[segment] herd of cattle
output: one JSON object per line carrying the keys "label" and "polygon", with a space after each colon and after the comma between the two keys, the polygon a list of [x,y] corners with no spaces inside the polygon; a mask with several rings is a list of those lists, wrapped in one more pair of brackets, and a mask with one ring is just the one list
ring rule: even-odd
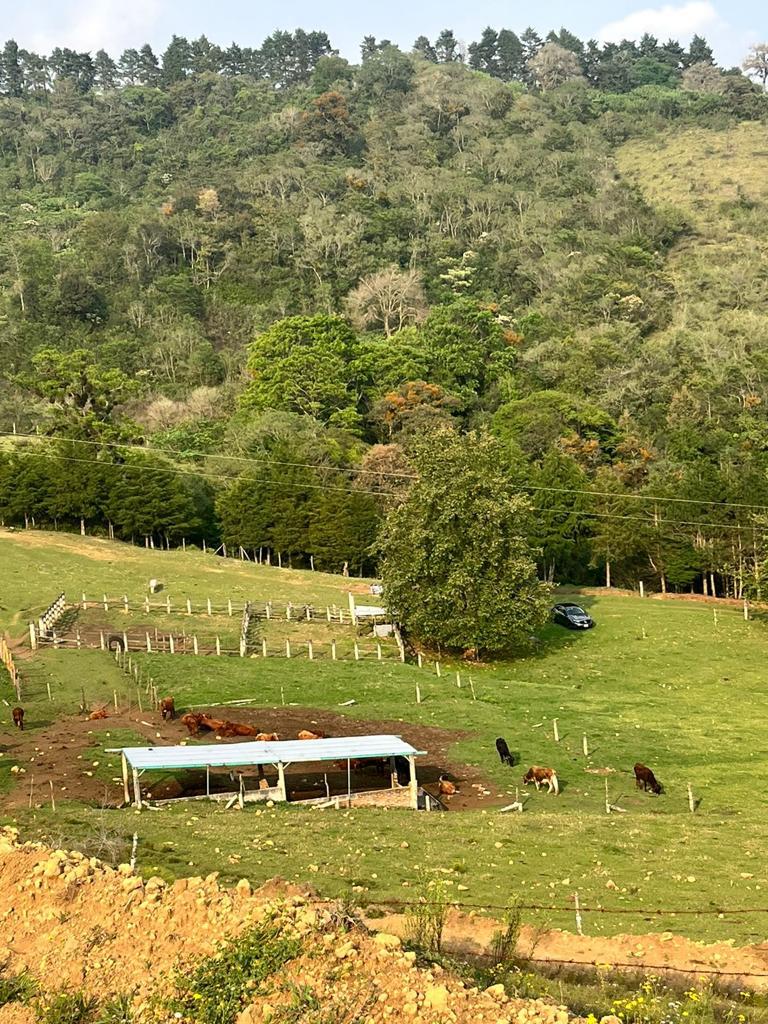
{"label": "herd of cattle", "polygon": [[[259,742],[276,742],[280,740],[278,733],[261,731],[255,726],[223,719],[217,719],[201,712],[186,712],[180,720],[193,738],[209,731],[219,738],[247,737]],[[560,790],[558,777],[555,768],[532,765],[521,779],[525,785],[534,784],[537,790],[546,785],[548,793],[558,795]],[[665,791],[652,770],[642,763],[638,762],[632,767],[638,789],[658,795]],[[511,767],[515,767],[516,761],[505,739],[499,736],[496,740],[496,749],[502,763]],[[176,712],[173,696],[159,700],[159,710],[163,720],[175,720]],[[452,797],[458,793],[457,785],[441,775],[438,781],[439,794]],[[303,729],[297,733],[297,740],[315,740],[327,737],[323,731]],[[14,727],[24,730],[24,709],[18,705],[11,710]],[[106,709],[102,708],[90,713],[88,719],[107,718]],[[353,766],[356,770],[364,766],[356,761]]]}
{"label": "herd of cattle", "polygon": [[[529,768],[522,780],[525,785],[533,783],[538,791],[545,784],[549,793],[560,794],[559,783],[556,771],[552,768],[535,765]],[[659,795],[664,791],[662,785],[656,778],[652,770],[642,763],[637,761],[633,768],[637,788]],[[503,764],[514,767],[516,762],[504,737],[499,737],[496,741],[496,749]]]}

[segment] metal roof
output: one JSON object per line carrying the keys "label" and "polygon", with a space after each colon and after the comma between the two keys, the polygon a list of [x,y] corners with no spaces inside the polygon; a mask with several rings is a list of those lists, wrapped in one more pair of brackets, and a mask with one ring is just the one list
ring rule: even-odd
{"label": "metal roof", "polygon": [[139,770],[157,769],[220,767],[240,767],[264,764],[328,761],[398,756],[421,755],[427,752],[417,750],[399,737],[390,735],[375,735],[331,738],[317,740],[266,742],[247,742],[227,744],[183,745],[148,747],[130,747],[120,748],[130,766]]}

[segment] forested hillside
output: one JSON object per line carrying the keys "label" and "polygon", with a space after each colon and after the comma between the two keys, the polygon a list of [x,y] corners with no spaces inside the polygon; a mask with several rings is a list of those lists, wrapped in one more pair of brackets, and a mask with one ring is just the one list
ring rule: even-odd
{"label": "forested hillside", "polygon": [[532,502],[531,535],[543,574],[560,581],[593,582],[611,565],[613,583],[645,579],[656,587],[710,587],[733,594],[760,591],[768,525],[768,207],[768,99],[741,71],[717,69],[705,40],[586,45],[564,30],[547,37],[489,29],[464,53],[451,33],[416,41],[412,54],[368,37],[358,66],[340,58],[323,32],[276,33],[254,50],[175,38],[159,60],[148,46],[116,56],[57,50],[45,58],[7,43],[0,58],[0,340],[0,429],[10,434],[0,447],[0,512],[6,522],[88,526],[125,536],[206,539],[272,550],[324,569],[372,567],[379,520],[410,484],[414,445],[440,444],[440,431],[489,430],[504,444],[505,470]]}

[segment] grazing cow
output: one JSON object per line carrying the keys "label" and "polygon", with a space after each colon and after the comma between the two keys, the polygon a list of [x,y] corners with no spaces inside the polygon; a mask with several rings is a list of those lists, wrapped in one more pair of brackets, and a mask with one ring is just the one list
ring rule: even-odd
{"label": "grazing cow", "polygon": [[220,723],[216,729],[216,734],[219,738],[243,736],[244,737],[256,737],[258,731],[257,727],[226,720]]}
{"label": "grazing cow", "polygon": [[279,735],[275,733],[268,733],[262,732],[255,735],[255,740],[261,742],[279,742]]}
{"label": "grazing cow", "polygon": [[496,739],[495,745],[502,764],[506,764],[510,766],[514,766],[514,761],[506,741],[504,738],[500,737]]}
{"label": "grazing cow", "polygon": [[557,775],[554,769],[546,767],[536,766],[532,766],[528,771],[523,778],[523,783],[527,785],[533,782],[536,786],[537,791],[543,785],[547,785],[549,793],[559,794],[559,785]]}
{"label": "grazing cow", "polygon": [[301,730],[297,735],[298,740],[316,740],[318,739],[327,738],[327,735],[323,732],[319,730],[314,731],[306,730]]}
{"label": "grazing cow", "polygon": [[108,718],[106,705],[91,712],[88,716],[88,720],[94,721],[95,720],[100,720]]}
{"label": "grazing cow", "polygon": [[652,770],[643,764],[639,762],[634,765],[634,773],[637,787],[645,791],[649,790],[657,795],[663,793],[663,788],[660,782],[656,778]]}
{"label": "grazing cow", "polygon": [[14,726],[23,731],[24,727],[24,709],[21,707],[16,707],[12,709],[12,718]]}
{"label": "grazing cow", "polygon": [[449,796],[456,795],[458,792],[457,786],[452,782],[446,779],[441,775],[438,781],[439,785],[438,786],[440,795]]}
{"label": "grazing cow", "polygon": [[167,697],[162,699],[161,699],[159,707],[162,719],[165,720],[171,720],[175,718],[175,705],[173,697]]}

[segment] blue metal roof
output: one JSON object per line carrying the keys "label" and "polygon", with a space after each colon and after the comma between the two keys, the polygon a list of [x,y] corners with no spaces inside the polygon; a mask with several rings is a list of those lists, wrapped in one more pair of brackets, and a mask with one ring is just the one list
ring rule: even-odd
{"label": "blue metal roof", "polygon": [[420,756],[427,752],[417,750],[399,737],[391,735],[343,737],[303,741],[251,742],[120,748],[131,767],[141,770],[168,770],[176,768],[237,767],[268,764],[327,761],[415,755]]}

